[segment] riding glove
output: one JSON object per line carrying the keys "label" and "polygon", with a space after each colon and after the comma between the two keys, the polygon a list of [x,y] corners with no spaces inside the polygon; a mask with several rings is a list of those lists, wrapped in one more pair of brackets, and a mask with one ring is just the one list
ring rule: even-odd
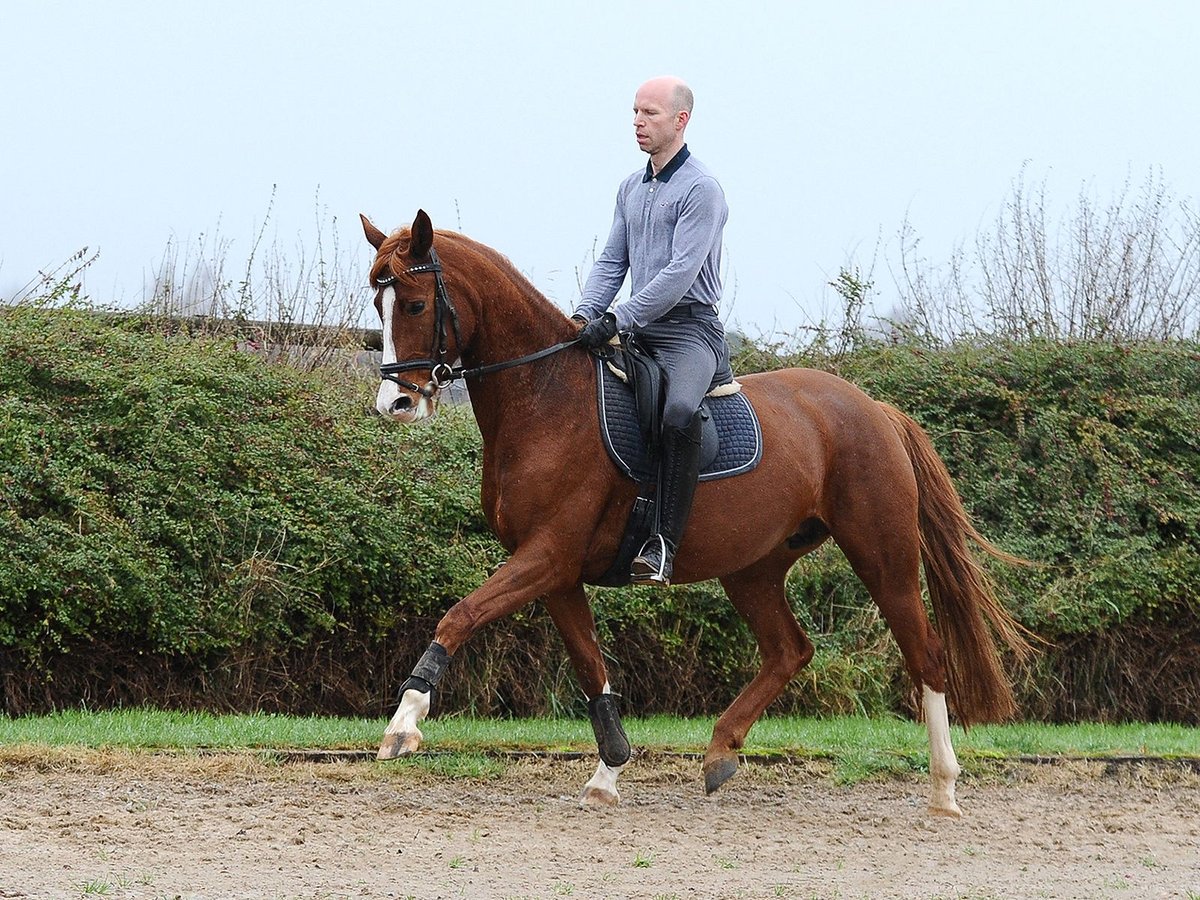
{"label": "riding glove", "polygon": [[617,333],[617,325],[615,315],[609,311],[602,315],[589,321],[582,327],[577,336],[580,344],[589,349],[596,349],[608,343]]}

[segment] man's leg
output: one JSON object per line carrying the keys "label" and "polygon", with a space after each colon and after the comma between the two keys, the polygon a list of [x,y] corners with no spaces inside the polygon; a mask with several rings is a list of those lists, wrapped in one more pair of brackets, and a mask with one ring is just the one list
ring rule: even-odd
{"label": "man's leg", "polygon": [[656,510],[657,528],[631,565],[631,578],[635,584],[670,585],[674,555],[685,531],[699,474],[701,420],[698,409],[720,362],[700,321],[655,323],[642,334],[643,341],[665,370],[667,386],[664,404]]}
{"label": "man's leg", "polygon": [[698,410],[685,428],[666,426],[661,440],[656,512],[656,529],[631,564],[632,583],[668,586],[673,573],[673,558],[687,524],[698,479],[701,437],[701,418]]}

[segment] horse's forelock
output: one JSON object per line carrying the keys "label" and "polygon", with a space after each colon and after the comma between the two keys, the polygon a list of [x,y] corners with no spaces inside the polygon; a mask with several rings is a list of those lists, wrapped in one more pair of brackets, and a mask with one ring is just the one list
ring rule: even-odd
{"label": "horse's forelock", "polygon": [[370,276],[372,280],[377,279],[385,267],[390,267],[392,275],[397,275],[409,267],[409,263],[406,258],[410,239],[409,229],[396,229],[388,235],[378,249],[370,270]]}

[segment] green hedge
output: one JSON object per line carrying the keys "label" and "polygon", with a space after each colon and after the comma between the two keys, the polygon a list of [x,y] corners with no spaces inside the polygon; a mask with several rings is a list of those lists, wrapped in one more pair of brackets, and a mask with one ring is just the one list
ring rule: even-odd
{"label": "green hedge", "polygon": [[983,530],[1010,551],[1040,563],[1031,569],[1002,569],[995,572],[1015,612],[1052,643],[1026,688],[1026,709],[1046,718],[1164,718],[1195,722],[1200,718],[1200,429],[1200,345],[1186,344],[1034,344],[965,347],[938,353],[896,347],[868,349],[847,360],[844,373],[875,396],[896,403],[924,424],[954,475],[961,495]]}
{"label": "green hedge", "polygon": [[465,433],[400,432],[365,414],[366,400],[329,375],[306,375],[237,350],[232,342],[170,336],[82,312],[23,308],[6,310],[0,320],[0,666],[7,710],[91,702],[184,701],[234,707],[290,703],[315,691],[337,706],[384,688],[359,680],[365,650],[382,643],[410,616],[431,616],[466,590],[500,557],[477,521],[464,531],[460,511],[479,505],[467,475],[477,465],[478,440]]}
{"label": "green hedge", "polygon": [[[454,409],[423,426],[395,428],[368,414],[373,388],[335,371],[307,374],[239,351],[231,340],[166,336],[134,320],[28,306],[0,311],[0,708],[13,713],[65,706],[133,704],[332,713],[383,713],[447,606],[480,583],[503,557],[478,511],[479,437],[468,412]],[[1053,644],[1019,680],[1026,714],[1040,718],[1161,718],[1195,723],[1200,715],[1200,468],[1197,346],[971,346],[947,351],[873,345],[837,360],[817,360],[908,412],[927,426],[983,532],[1007,549],[1039,562],[1031,569],[993,569],[1013,610]],[[615,686],[635,711],[715,712],[752,676],[757,658],[749,634],[714,584],[660,590],[595,590],[596,611]],[[908,689],[893,642],[837,549],[827,546],[798,564],[788,585],[794,608],[818,645],[818,655],[777,707],[799,712],[879,712],[904,708]],[[440,692],[439,706],[488,714],[581,713],[578,690],[545,612],[536,605],[482,632],[458,657]]]}

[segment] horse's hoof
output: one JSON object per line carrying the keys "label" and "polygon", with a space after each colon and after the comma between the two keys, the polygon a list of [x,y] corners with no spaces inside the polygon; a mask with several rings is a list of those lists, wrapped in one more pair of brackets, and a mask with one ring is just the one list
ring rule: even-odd
{"label": "horse's hoof", "polygon": [[708,795],[712,794],[736,773],[738,765],[736,758],[729,757],[719,759],[704,765],[703,770],[705,778],[705,790]]}
{"label": "horse's hoof", "polygon": [[579,797],[579,806],[584,807],[613,807],[618,805],[620,800],[618,792],[595,787],[587,786]]}
{"label": "horse's hoof", "polygon": [[423,737],[419,731],[403,733],[386,734],[380,746],[377,756],[377,760],[388,760],[414,753],[419,747]]}
{"label": "horse's hoof", "polygon": [[952,800],[948,804],[940,805],[935,805],[931,803],[928,808],[930,815],[941,817],[957,819],[963,817],[963,814],[957,803]]}

